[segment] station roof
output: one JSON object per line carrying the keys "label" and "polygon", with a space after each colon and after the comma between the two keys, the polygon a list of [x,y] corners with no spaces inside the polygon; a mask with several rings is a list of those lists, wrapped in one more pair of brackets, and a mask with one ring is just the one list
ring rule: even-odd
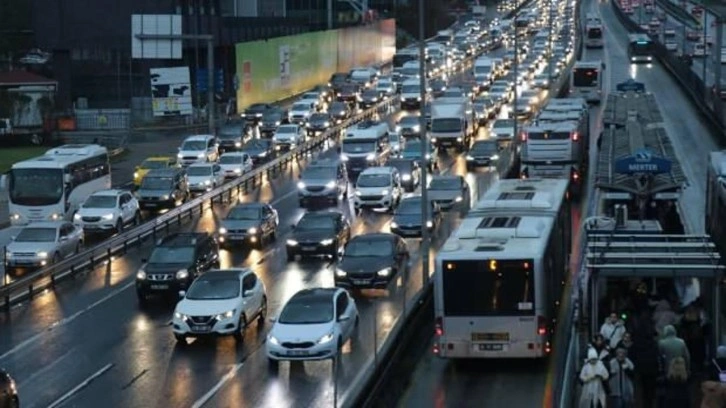
{"label": "station roof", "polygon": [[25,71],[18,70],[16,71],[12,71],[0,72],[0,87],[36,86],[57,86],[57,81],[44,77],[40,75]]}

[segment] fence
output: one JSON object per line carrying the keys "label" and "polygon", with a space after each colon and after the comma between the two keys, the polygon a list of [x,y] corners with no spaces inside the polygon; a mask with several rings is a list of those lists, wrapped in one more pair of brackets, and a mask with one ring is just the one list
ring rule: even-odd
{"label": "fence", "polygon": [[116,130],[128,130],[130,123],[130,113],[129,109],[75,109],[73,113],[75,118],[76,130],[81,131]]}

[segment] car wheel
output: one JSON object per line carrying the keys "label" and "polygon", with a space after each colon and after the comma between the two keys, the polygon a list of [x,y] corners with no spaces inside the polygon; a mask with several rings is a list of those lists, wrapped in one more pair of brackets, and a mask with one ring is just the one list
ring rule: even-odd
{"label": "car wheel", "polygon": [[187,345],[186,337],[184,335],[178,334],[175,333],[174,336],[175,340],[177,341],[179,345],[183,345],[181,346]]}
{"label": "car wheel", "polygon": [[257,321],[259,329],[264,327],[265,321],[267,314],[267,300],[266,296],[263,296],[260,309]]}
{"label": "car wheel", "polygon": [[115,228],[116,232],[118,233],[122,233],[124,228],[124,224],[122,220],[122,219],[119,218],[117,221]]}
{"label": "car wheel", "polygon": [[54,265],[60,262],[61,258],[60,254],[57,251],[53,256],[52,261],[51,259],[51,264]]}
{"label": "car wheel", "polygon": [[246,318],[245,317],[243,313],[240,317],[238,324],[237,330],[235,331],[233,335],[236,341],[240,343],[244,341],[244,336],[247,324]]}

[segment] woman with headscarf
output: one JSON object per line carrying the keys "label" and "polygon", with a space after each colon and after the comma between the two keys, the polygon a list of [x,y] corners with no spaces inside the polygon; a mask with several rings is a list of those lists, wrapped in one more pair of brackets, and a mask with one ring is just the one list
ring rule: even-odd
{"label": "woman with headscarf", "polygon": [[605,391],[604,382],[608,380],[609,376],[608,371],[603,363],[599,360],[597,351],[591,348],[588,351],[587,359],[580,373],[579,377],[582,383],[581,394],[579,404],[579,408],[605,408],[607,396]]}
{"label": "woman with headscarf", "polygon": [[675,357],[671,362],[665,378],[664,384],[665,395],[659,408],[689,408],[691,404],[690,391],[688,381],[688,373],[685,360],[681,357]]}
{"label": "woman with headscarf", "polygon": [[598,357],[603,363],[607,368],[611,356],[609,350],[608,345],[603,336],[599,333],[593,336],[593,339],[589,347],[593,349],[598,353]]}
{"label": "woman with headscarf", "polygon": [[726,383],[726,345],[722,345],[717,348],[716,357],[712,361],[711,367],[710,374],[708,379],[712,381],[718,382],[722,382]]}

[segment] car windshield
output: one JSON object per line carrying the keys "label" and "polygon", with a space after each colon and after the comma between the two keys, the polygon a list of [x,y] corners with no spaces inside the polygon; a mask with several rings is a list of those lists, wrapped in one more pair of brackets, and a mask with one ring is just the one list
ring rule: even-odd
{"label": "car windshield", "polygon": [[275,111],[271,111],[273,112],[268,112],[263,115],[263,117],[264,121],[268,122],[272,121],[273,122],[281,121],[282,117],[283,116],[281,112]]}
{"label": "car windshield", "polygon": [[433,178],[429,185],[429,189],[434,190],[461,190],[462,186],[460,178]]}
{"label": "car windshield", "polygon": [[56,238],[56,228],[48,228],[28,227],[23,229],[22,229],[18,235],[15,239],[16,242],[55,242]]}
{"label": "car windshield", "polygon": [[514,120],[512,119],[500,119],[495,122],[493,126],[495,128],[510,128],[514,126]]}
{"label": "car windshield", "polygon": [[313,114],[310,118],[310,121],[320,122],[324,122],[329,120],[329,118],[327,114],[321,113],[315,113],[317,114]]}
{"label": "car windshield", "polygon": [[181,148],[182,151],[196,151],[205,150],[207,145],[208,144],[204,141],[186,141],[188,142],[184,142]]}
{"label": "car windshield", "polygon": [[376,149],[376,143],[367,141],[362,142],[344,141],[342,147],[342,152],[347,153],[365,153],[374,152]]}
{"label": "car windshield", "polygon": [[396,214],[407,215],[412,215],[421,214],[421,200],[419,197],[413,198],[405,199],[400,202],[399,206],[396,210]]}
{"label": "car windshield", "polygon": [[484,142],[477,142],[472,146],[471,151],[471,152],[478,153],[492,153],[497,151],[498,149],[496,143]]}
{"label": "car windshield", "polygon": [[167,161],[157,160],[145,160],[140,166],[140,168],[149,170],[166,168],[168,163]]}
{"label": "car windshield", "polygon": [[403,85],[401,88],[401,93],[408,94],[416,94],[420,93],[420,89],[421,89],[419,85]]}
{"label": "car windshield", "polygon": [[491,88],[491,92],[494,93],[505,93],[508,91],[507,87],[503,86],[496,86]]}
{"label": "car windshield", "polygon": [[224,155],[220,157],[219,162],[221,164],[240,164],[243,162],[242,157],[241,155]]}
{"label": "car windshield", "polygon": [[354,85],[346,85],[342,87],[341,90],[344,93],[354,93],[358,91],[358,87]]}
{"label": "car windshield", "polygon": [[249,207],[245,206],[241,206],[231,209],[226,218],[228,220],[257,220],[261,219],[261,212],[260,208]]}
{"label": "car windshield", "polygon": [[194,177],[195,176],[207,176],[211,175],[212,171],[212,166],[192,166],[188,168],[187,167],[187,172],[188,176]]}
{"label": "car windshield", "polygon": [[379,95],[377,90],[368,90],[364,92],[363,92],[362,96],[368,98],[377,98],[378,96]]}
{"label": "car windshield", "polygon": [[231,139],[236,138],[241,136],[242,132],[242,125],[225,125],[220,128],[219,133],[219,138],[227,139]]}
{"label": "car windshield", "polygon": [[196,280],[189,289],[186,295],[186,299],[191,300],[214,300],[231,299],[239,297],[240,291],[240,282],[238,278],[213,278],[201,277]]}
{"label": "car windshield", "polygon": [[345,111],[347,107],[346,106],[345,104],[338,102],[331,104],[328,111],[335,112]]}
{"label": "car windshield", "polygon": [[387,239],[383,240],[363,239],[354,239],[345,247],[345,257],[382,257],[391,256],[393,253],[393,246],[391,241]]}
{"label": "car windshield", "polygon": [[115,208],[117,200],[116,201],[116,196],[94,195],[88,197],[88,198],[83,205],[83,208]]}
{"label": "car windshield", "polygon": [[390,175],[386,174],[364,174],[359,176],[356,184],[358,188],[359,187],[367,188],[370,187],[386,187],[391,185],[391,179]]}
{"label": "car windshield", "polygon": [[313,299],[305,297],[298,299],[293,298],[286,304],[279,316],[278,322],[284,324],[319,324],[332,321],[334,317],[334,310],[332,300],[325,298]]}
{"label": "car windshield", "polygon": [[293,105],[292,106],[291,110],[296,111],[309,111],[310,109],[310,105],[306,103],[297,103]]}
{"label": "car windshield", "polygon": [[144,177],[140,188],[147,190],[168,190],[172,184],[172,179],[167,177]]}
{"label": "car windshield", "polygon": [[404,153],[411,154],[420,154],[421,150],[421,144],[420,140],[414,140],[407,142],[407,143],[404,149]]}
{"label": "car windshield", "polygon": [[412,161],[406,160],[392,160],[394,161],[390,161],[387,165],[395,168],[398,169],[401,174],[410,174],[412,169]]}
{"label": "car windshield", "polygon": [[246,144],[244,148],[246,150],[264,150],[268,148],[269,148],[270,142],[267,140],[255,139]]}
{"label": "car windshield", "polygon": [[278,128],[277,132],[278,134],[282,133],[287,134],[293,134],[297,132],[297,127],[295,126],[282,126]]}
{"label": "car windshield", "polygon": [[302,179],[313,179],[317,180],[321,179],[328,180],[335,180],[335,167],[313,166],[309,167],[303,172]]}
{"label": "car windshield", "polygon": [[335,222],[332,217],[310,216],[304,216],[298,223],[295,230],[331,230],[335,229]]}
{"label": "car windshield", "polygon": [[161,246],[154,249],[148,261],[149,263],[156,264],[165,264],[186,263],[194,261],[195,247],[169,247]]}
{"label": "car windshield", "polygon": [[420,123],[420,117],[416,116],[408,116],[401,118],[401,119],[399,123],[401,126],[407,126],[407,127],[419,125]]}

